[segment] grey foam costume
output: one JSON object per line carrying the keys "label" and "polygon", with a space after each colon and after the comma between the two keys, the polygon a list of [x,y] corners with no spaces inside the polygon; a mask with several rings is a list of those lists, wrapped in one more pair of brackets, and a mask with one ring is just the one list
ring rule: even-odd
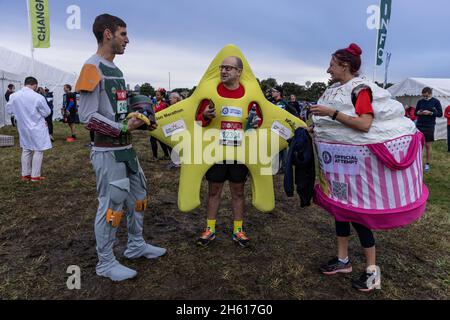
{"label": "grey foam costume", "polygon": [[[95,170],[99,205],[95,222],[95,233],[99,260],[96,269],[98,275],[110,278],[114,281],[121,281],[136,276],[136,271],[122,266],[115,258],[113,248],[116,241],[117,227],[107,220],[107,211],[124,212],[127,218],[128,234],[127,250],[123,254],[130,259],[144,257],[150,259],[165,255],[166,249],[155,247],[146,243],[142,236],[144,212],[145,207],[137,205],[147,201],[147,192],[146,179],[131,145],[126,144],[114,147],[93,147],[91,154],[91,161]],[[82,123],[89,123],[94,120],[103,124],[103,128],[106,128],[112,132],[111,138],[117,136],[116,132],[121,130],[122,124],[130,110],[123,111],[123,106],[120,114],[115,95],[118,90],[126,90],[122,72],[111,62],[104,59],[97,55],[93,55],[86,63],[92,70],[94,65],[101,79],[93,89],[83,84],[83,77],[91,76],[92,72],[88,73],[82,71],[76,88],[81,92],[79,112]],[[122,152],[128,156],[128,163],[119,157]]]}

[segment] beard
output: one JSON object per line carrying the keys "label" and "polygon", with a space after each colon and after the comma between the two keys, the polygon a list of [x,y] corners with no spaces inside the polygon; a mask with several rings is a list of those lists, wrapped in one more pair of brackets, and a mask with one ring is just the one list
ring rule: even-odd
{"label": "beard", "polygon": [[122,45],[114,41],[112,44],[112,49],[114,50],[112,50],[115,55],[120,55],[124,54],[125,49],[124,49]]}

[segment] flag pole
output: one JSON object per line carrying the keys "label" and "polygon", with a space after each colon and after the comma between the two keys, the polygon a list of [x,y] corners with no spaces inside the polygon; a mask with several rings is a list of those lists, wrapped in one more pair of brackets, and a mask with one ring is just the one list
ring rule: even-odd
{"label": "flag pole", "polygon": [[386,89],[388,82],[388,73],[390,62],[391,56],[392,54],[388,52],[387,52],[386,56],[385,69],[385,73],[384,88]]}
{"label": "flag pole", "polygon": [[34,51],[33,34],[32,29],[31,16],[30,9],[29,0],[25,0],[26,2],[27,12],[29,29],[30,33],[31,47],[31,75],[34,75]]}
{"label": "flag pole", "polygon": [[379,34],[381,27],[381,0],[379,0],[379,16],[378,27],[376,30],[376,36],[375,55],[375,59],[373,71],[373,82],[377,81],[376,80],[376,75],[378,59],[378,50],[379,38]]}

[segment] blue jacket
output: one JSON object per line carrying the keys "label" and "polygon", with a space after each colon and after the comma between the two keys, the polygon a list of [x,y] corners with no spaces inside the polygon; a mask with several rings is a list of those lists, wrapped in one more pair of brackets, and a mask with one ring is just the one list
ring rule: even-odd
{"label": "blue jacket", "polygon": [[297,187],[297,192],[301,201],[301,207],[310,206],[313,195],[315,182],[315,160],[312,140],[307,131],[302,128],[298,128],[295,132],[294,136],[291,140],[287,156],[284,180],[284,188],[288,197],[294,197],[294,180]]}

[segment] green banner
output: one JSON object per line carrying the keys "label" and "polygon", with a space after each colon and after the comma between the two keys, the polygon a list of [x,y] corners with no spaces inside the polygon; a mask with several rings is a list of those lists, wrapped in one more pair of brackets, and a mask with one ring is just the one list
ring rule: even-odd
{"label": "green banner", "polygon": [[377,67],[383,63],[384,51],[387,36],[388,28],[391,17],[391,10],[392,0],[381,0],[380,5],[380,25],[378,34],[377,49]]}
{"label": "green banner", "polygon": [[49,11],[48,0],[29,0],[29,5],[31,26],[33,45],[34,48],[50,48],[50,34]]}

